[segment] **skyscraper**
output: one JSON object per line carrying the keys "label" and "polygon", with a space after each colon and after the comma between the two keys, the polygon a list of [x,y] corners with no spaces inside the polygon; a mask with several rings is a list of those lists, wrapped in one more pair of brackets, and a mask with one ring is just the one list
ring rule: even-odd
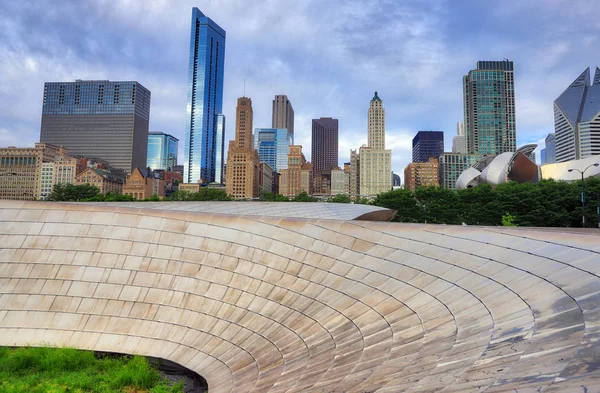
{"label": "skyscraper", "polygon": [[385,109],[383,108],[382,101],[376,91],[370,103],[368,114],[368,146],[363,146],[359,149],[360,153],[359,162],[359,174],[360,178],[359,182],[360,192],[361,195],[374,195],[391,190],[392,186],[391,150],[385,150]]}
{"label": "skyscraper", "polygon": [[506,152],[514,152],[516,147],[515,99],[514,94],[514,71],[513,62],[507,60],[503,61],[479,61],[476,68],[463,77],[464,113],[465,118],[464,123],[467,145],[467,151],[471,154],[500,154]]}
{"label": "skyscraper", "polygon": [[178,142],[179,140],[171,135],[160,132],[150,132],[148,136],[148,142],[147,167],[149,167],[153,170],[159,169],[170,170],[177,164]]}
{"label": "skyscraper", "polygon": [[544,161],[546,161],[542,164],[549,163],[555,163],[556,161],[556,150],[555,133],[550,133],[545,139],[545,157]]}
{"label": "skyscraper", "polygon": [[146,166],[150,104],[150,91],[135,81],[112,82],[107,80],[77,80],[73,82],[45,82],[40,135],[40,142],[68,148],[70,154],[103,160],[109,163],[111,167],[130,173],[134,168]]}
{"label": "skyscraper", "polygon": [[453,137],[452,152],[453,153],[467,154],[466,140],[466,137],[464,133],[464,122],[457,122],[457,134]]}
{"label": "skyscraper", "polygon": [[293,135],[285,128],[256,128],[254,138],[255,136],[254,147],[258,152],[261,161],[267,162],[274,172],[279,172],[283,169],[287,168],[288,155],[290,150],[290,146],[293,145]]}
{"label": "skyscraper", "polygon": [[338,119],[334,119],[329,117],[322,117],[319,119],[312,119],[312,155],[313,173],[329,172],[333,169],[338,167]]}
{"label": "skyscraper", "polygon": [[197,8],[193,8],[192,13],[188,80],[187,123],[185,141],[184,164],[184,182],[188,183],[221,181],[218,177],[222,177],[223,167],[225,120],[222,114],[224,62],[226,32]]}
{"label": "skyscraper", "polygon": [[427,163],[432,157],[437,159],[444,151],[444,133],[441,131],[419,131],[412,140],[412,162],[415,163],[420,162]]}
{"label": "skyscraper", "polygon": [[600,154],[600,68],[596,68],[593,84],[590,84],[590,68],[588,67],[554,102],[555,135],[556,151],[556,162],[562,162],[577,159],[581,159]]}
{"label": "skyscraper", "polygon": [[259,196],[259,166],[260,164],[258,152],[254,147],[254,142],[252,133],[253,117],[252,100],[247,97],[241,97],[237,99],[235,140],[230,141],[228,151],[226,181],[226,190],[228,195],[235,199],[242,199],[255,198]]}
{"label": "skyscraper", "polygon": [[293,137],[294,133],[294,111],[291,103],[286,95],[276,95],[273,101],[272,116],[272,128],[286,128]]}

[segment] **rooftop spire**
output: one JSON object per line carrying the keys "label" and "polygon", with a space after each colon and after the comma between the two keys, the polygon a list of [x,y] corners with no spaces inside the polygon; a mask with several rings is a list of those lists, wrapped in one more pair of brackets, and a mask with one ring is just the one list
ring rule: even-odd
{"label": "rooftop spire", "polygon": [[377,91],[375,91],[374,94],[374,96],[372,100],[370,101],[374,102],[372,101],[377,101],[382,102],[381,98],[378,95]]}

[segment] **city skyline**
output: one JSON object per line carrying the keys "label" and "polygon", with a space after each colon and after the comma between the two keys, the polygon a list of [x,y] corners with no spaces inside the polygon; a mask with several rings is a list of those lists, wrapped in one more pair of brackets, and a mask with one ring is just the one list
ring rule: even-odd
{"label": "city skyline", "polygon": [[[500,7],[464,2],[453,8],[441,1],[433,1],[424,6],[415,2],[382,10],[383,4],[375,2],[368,10],[358,2],[321,4],[320,8],[305,2],[291,6],[275,5],[266,13],[260,3],[242,6],[217,2],[198,3],[187,2],[175,5],[115,3],[110,9],[94,3],[67,2],[56,6],[56,13],[40,22],[26,1],[1,6],[10,19],[1,18],[9,28],[2,32],[0,69],[6,77],[0,93],[0,106],[9,109],[0,115],[0,146],[33,144],[37,140],[43,85],[45,81],[84,79],[136,80],[153,92],[150,129],[158,129],[184,140],[189,46],[189,18],[191,7],[196,6],[228,32],[227,57],[225,64],[224,114],[233,119],[236,98],[243,92],[243,78],[255,107],[255,127],[268,127],[271,123],[272,98],[276,94],[286,94],[293,103],[296,114],[295,143],[302,145],[310,161],[310,123],[313,118],[332,115],[340,120],[339,161],[349,161],[349,151],[366,143],[367,120],[362,103],[376,90],[386,98],[387,118],[386,141],[393,152],[393,170],[399,174],[411,158],[410,143],[418,129],[438,129],[445,132],[445,145],[451,147],[456,121],[462,121],[461,77],[478,61],[509,59],[515,63],[517,145],[542,141],[553,128],[553,101],[581,70],[596,63],[591,49],[597,42],[598,25],[579,16],[593,4],[579,1],[572,14],[564,15],[562,3],[556,1],[538,5],[504,4]],[[371,47],[367,44],[380,33],[391,34],[390,39]],[[100,24],[111,24],[111,32],[107,35],[91,27]],[[469,21],[470,16],[461,14],[467,8],[478,15],[477,21]],[[342,27],[350,20],[356,21],[355,30],[348,32]],[[324,56],[313,56],[324,47],[331,48]],[[224,140],[233,139],[233,127],[229,127]],[[321,23],[338,14],[335,24]],[[32,37],[44,36],[42,44]],[[512,29],[498,29],[509,23]],[[311,65],[301,59],[311,57]],[[396,49],[395,40],[404,43]],[[297,31],[288,31],[290,23]],[[182,142],[179,157],[183,161]]]}

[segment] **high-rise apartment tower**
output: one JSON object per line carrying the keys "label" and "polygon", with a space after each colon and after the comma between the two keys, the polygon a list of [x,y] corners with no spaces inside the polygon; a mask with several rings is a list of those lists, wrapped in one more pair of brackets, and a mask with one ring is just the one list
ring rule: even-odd
{"label": "high-rise apartment tower", "polygon": [[187,123],[185,139],[184,162],[184,182],[189,183],[221,181],[223,171],[225,119],[222,113],[225,44],[226,34],[222,28],[196,8],[192,8],[192,14],[189,64],[187,110]]}
{"label": "high-rise apartment tower", "polygon": [[272,128],[286,128],[291,135],[294,136],[294,111],[291,103],[286,95],[276,95],[273,101],[272,116]]}
{"label": "high-rise apartment tower", "polygon": [[473,154],[497,155],[506,152],[514,152],[516,148],[516,130],[514,84],[514,67],[512,61],[479,61],[476,68],[463,77],[464,115],[464,124],[468,153]]}

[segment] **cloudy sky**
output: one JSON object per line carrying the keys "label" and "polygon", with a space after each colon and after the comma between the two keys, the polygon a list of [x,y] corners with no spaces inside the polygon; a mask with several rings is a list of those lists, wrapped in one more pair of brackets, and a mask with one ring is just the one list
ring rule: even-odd
{"label": "cloudy sky", "polygon": [[180,138],[180,154],[183,150],[191,10],[194,5],[227,31],[224,100],[224,111],[228,119],[227,141],[233,137],[236,98],[242,95],[246,79],[246,93],[253,101],[255,127],[270,127],[272,98],[276,94],[287,94],[296,109],[295,138],[310,158],[311,119],[325,116],[339,118],[339,164],[348,160],[350,150],[367,142],[367,108],[374,91],[378,91],[386,107],[387,147],[393,149],[393,170],[400,175],[411,157],[411,139],[418,130],[444,130],[446,150],[450,150],[457,122],[463,119],[461,79],[480,60],[514,60],[515,70],[518,145],[540,141],[553,129],[553,101],[586,67],[600,64],[600,18],[594,17],[598,0],[506,0],[501,2],[472,0],[193,0],[98,0],[56,1],[0,0],[0,145],[30,146],[39,139],[43,82],[83,79],[136,80],[152,91],[150,130],[164,131]]}

